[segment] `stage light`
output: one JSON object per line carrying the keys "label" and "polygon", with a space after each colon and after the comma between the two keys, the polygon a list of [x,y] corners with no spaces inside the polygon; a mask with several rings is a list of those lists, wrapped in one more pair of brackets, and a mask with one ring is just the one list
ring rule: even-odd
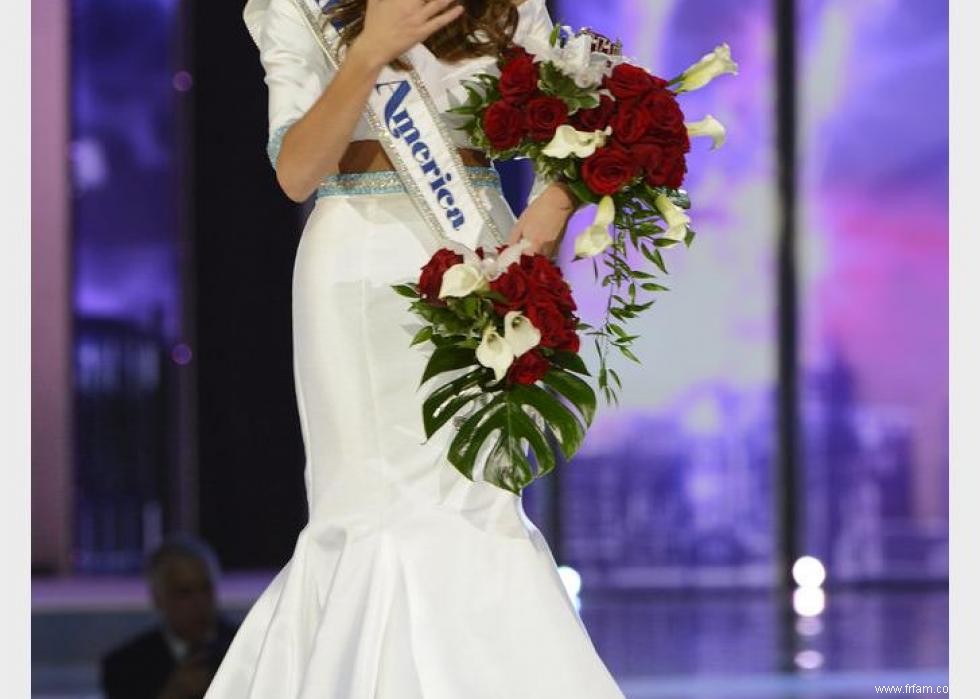
{"label": "stage light", "polygon": [[795,581],[800,587],[808,587],[817,588],[821,586],[826,578],[826,572],[825,568],[819,559],[811,556],[801,556],[794,564],[792,570],[792,574]]}
{"label": "stage light", "polygon": [[582,584],[580,574],[574,569],[568,566],[559,566],[558,571],[567,593],[577,609],[580,609],[580,595]]}
{"label": "stage light", "polygon": [[823,620],[819,617],[801,617],[796,620],[795,628],[798,634],[802,636],[812,637],[820,634],[823,630]]}
{"label": "stage light", "polygon": [[803,587],[796,589],[793,593],[793,607],[796,613],[802,617],[815,617],[819,615],[824,611],[826,604],[826,599],[824,591],[818,587]]}
{"label": "stage light", "polygon": [[174,89],[181,92],[187,92],[193,87],[193,79],[190,73],[186,71],[179,71],[174,76],[172,81]]}
{"label": "stage light", "polygon": [[814,670],[820,668],[824,662],[824,657],[819,651],[811,650],[803,650],[796,654],[794,660],[797,667],[806,670]]}
{"label": "stage light", "polygon": [[558,566],[559,573],[569,595],[576,598],[580,594],[581,588],[581,576],[576,570],[568,566]]}
{"label": "stage light", "polygon": [[192,352],[189,346],[184,343],[179,343],[172,348],[171,357],[173,362],[179,365],[186,365],[190,363],[192,356]]}

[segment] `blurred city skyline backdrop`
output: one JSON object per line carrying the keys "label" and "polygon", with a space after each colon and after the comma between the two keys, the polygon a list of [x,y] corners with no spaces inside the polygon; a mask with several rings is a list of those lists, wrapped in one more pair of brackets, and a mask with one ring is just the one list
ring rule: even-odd
{"label": "blurred city skyline backdrop", "polygon": [[[579,455],[526,492],[526,512],[546,535],[596,646],[630,699],[784,699],[803,696],[855,699],[871,694],[873,684],[948,684],[947,4],[913,0],[548,0],[554,20],[621,39],[627,57],[670,78],[721,42],[729,43],[740,70],[680,99],[689,122],[711,113],[729,128],[725,147],[711,152],[707,138],[693,140],[687,182],[696,241],[663,251],[670,273],[652,311],[629,325],[642,365],[609,355],[623,381],[619,408],[604,403]],[[33,690],[39,699],[95,699],[99,654],[155,620],[139,572],[148,553],[171,531],[194,531],[214,546],[224,569],[219,602],[237,620],[290,555],[306,516],[303,449],[292,381],[290,282],[296,246],[311,203],[296,207],[280,192],[266,156],[267,96],[257,52],[241,20],[241,2],[220,4],[175,0],[66,0],[34,4],[32,88],[32,344]],[[796,163],[795,237],[798,454],[788,461],[781,442],[787,412],[779,364],[793,345],[783,311],[793,294],[780,259],[786,199],[779,168]],[[559,258],[585,320],[595,321],[606,300],[589,262],[572,263],[572,238],[593,216],[588,209],[573,219]],[[531,182],[527,163],[499,163],[507,198],[518,212]],[[781,108],[796,94],[796,158],[780,138],[792,125]],[[787,79],[786,52],[796,55],[796,80]],[[593,343],[585,340],[583,358],[596,370]],[[804,558],[788,581],[789,551]],[[796,489],[784,487],[789,464]]]}
{"label": "blurred city skyline backdrop", "polygon": [[[809,0],[798,3],[800,370],[802,548],[827,562],[832,580],[942,578],[946,575],[947,413],[946,14],[931,4],[894,0]],[[610,1],[601,5],[553,3],[554,20],[622,38],[627,56],[669,78],[717,44],[728,41],[741,69],[681,99],[689,121],[711,113],[729,127],[728,143],[713,153],[704,140],[694,140],[687,181],[697,238],[691,248],[664,251],[670,275],[653,311],[631,325],[642,366],[612,355],[624,383],[621,409],[604,406],[582,452],[566,468],[562,519],[570,564],[595,570],[597,579],[659,585],[711,578],[766,585],[775,560],[773,475],[777,453],[777,281],[775,267],[778,215],[773,8],[767,0]],[[181,373],[198,360],[193,340],[194,285],[187,281],[196,232],[189,231],[188,145],[195,143],[187,117],[196,78],[181,51],[179,3],[171,0],[74,0],[71,17],[71,177],[76,430],[73,547],[77,570],[131,570],[145,546],[178,523],[173,498],[177,422],[169,415]],[[594,320],[605,301],[589,263],[570,263],[570,239],[561,256],[586,320]],[[526,169],[503,167],[515,207],[527,183]],[[264,154],[264,142],[239,142],[238,149]],[[255,241],[275,233],[258,229],[241,232]],[[583,352],[594,369],[594,352],[587,341]],[[587,210],[570,227],[575,232],[591,214]]]}

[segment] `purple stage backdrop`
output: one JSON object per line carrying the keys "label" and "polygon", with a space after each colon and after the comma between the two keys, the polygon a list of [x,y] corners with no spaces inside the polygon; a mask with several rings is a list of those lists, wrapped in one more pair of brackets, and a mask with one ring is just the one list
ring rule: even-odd
{"label": "purple stage backdrop", "polygon": [[948,398],[948,218],[947,214],[948,118],[947,6],[945,2],[809,0],[801,4],[801,253],[805,441],[807,477],[808,545],[838,579],[942,578],[947,574]]}
{"label": "purple stage backdrop", "polygon": [[[776,215],[773,104],[773,17],[767,0],[656,2],[611,1],[598,5],[564,2],[553,10],[555,20],[575,27],[588,26],[623,41],[625,54],[663,77],[673,77],[716,45],[728,41],[741,68],[739,77],[725,76],[703,90],[683,96],[681,102],[689,121],[711,114],[728,126],[731,138],[721,150],[710,153],[706,139],[693,140],[686,186],[693,200],[692,225],[699,235],[690,250],[678,247],[665,250],[670,291],[662,294],[650,313],[630,326],[643,337],[634,344],[641,366],[612,353],[623,382],[620,409],[604,406],[582,452],[566,470],[564,526],[568,534],[565,555],[590,580],[619,585],[769,584],[773,579],[774,550],[772,473],[774,461],[776,353],[774,252]],[[606,299],[596,288],[590,262],[565,264],[587,321],[595,320]],[[572,226],[579,228],[592,214],[588,211]]]}
{"label": "purple stage backdrop", "polygon": [[[801,191],[800,195],[801,357],[804,485],[799,497],[806,551],[826,561],[833,581],[946,577],[947,237],[946,4],[899,0],[854,3],[830,0],[799,3]],[[776,304],[775,250],[776,225],[773,14],[768,0],[611,0],[600,5],[563,1],[552,11],[557,22],[592,28],[623,40],[626,54],[659,74],[670,78],[718,43],[728,41],[741,70],[681,99],[690,121],[711,112],[730,129],[726,147],[712,154],[703,140],[695,140],[686,184],[693,201],[693,227],[700,233],[691,250],[667,250],[670,288],[647,317],[633,326],[644,338],[636,344],[643,366],[620,360],[624,384],[622,409],[608,409],[567,472],[563,518],[568,562],[600,581],[634,585],[766,583],[774,561],[772,477],[775,456]],[[588,321],[605,304],[588,263],[565,264]]]}
{"label": "purple stage backdrop", "polygon": [[140,569],[146,549],[158,543],[169,517],[177,467],[177,425],[170,407],[178,388],[174,367],[187,361],[181,340],[183,307],[182,276],[190,265],[183,236],[186,192],[182,183],[181,100],[190,78],[178,72],[179,23],[176,0],[73,0],[71,4],[71,161],[74,312],[74,515],[72,565],[78,572],[127,572]]}
{"label": "purple stage backdrop", "polygon": [[[947,256],[946,3],[914,0],[809,0],[799,3],[800,182],[801,365],[805,476],[800,501],[807,551],[825,560],[835,581],[946,577]],[[772,581],[775,557],[773,472],[776,455],[776,274],[775,28],[771,0],[607,0],[601,3],[555,0],[554,19],[620,37],[629,57],[670,78],[722,41],[730,44],[741,70],[681,99],[690,121],[710,113],[729,127],[729,142],[717,153],[697,138],[688,162],[695,245],[665,251],[670,290],[634,329],[643,335],[634,347],[642,366],[612,354],[624,384],[620,409],[604,406],[583,450],[566,469],[562,492],[563,556],[591,581],[622,585],[766,585]],[[72,163],[77,397],[84,422],[76,472],[76,566],[96,571],[132,568],[147,540],[158,536],[167,480],[165,455],[175,438],[159,420],[168,367],[190,359],[171,347],[180,342],[183,263],[178,106],[192,79],[177,69],[177,3],[173,0],[74,0],[72,15]],[[587,262],[571,263],[571,234],[561,256],[586,320],[595,321],[605,302]],[[135,531],[133,543],[112,538],[117,531]],[[591,209],[571,224],[573,234],[592,216]],[[584,342],[586,358],[594,366],[591,342]],[[127,474],[125,483],[105,474]]]}

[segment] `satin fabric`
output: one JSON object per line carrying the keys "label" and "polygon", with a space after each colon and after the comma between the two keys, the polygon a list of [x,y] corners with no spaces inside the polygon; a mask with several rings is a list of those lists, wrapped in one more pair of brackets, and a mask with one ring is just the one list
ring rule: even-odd
{"label": "satin fabric", "polygon": [[[306,222],[294,261],[292,297],[294,379],[306,460],[304,476],[310,514],[290,558],[247,613],[206,695],[206,699],[623,699],[623,694],[604,665],[566,593],[547,543],[524,512],[521,497],[485,482],[479,469],[473,482],[458,473],[445,458],[453,428],[446,426],[427,441],[422,425],[421,404],[428,392],[453,376],[444,374],[419,387],[419,380],[432,348],[426,343],[408,346],[421,323],[390,285],[418,280],[420,269],[442,244],[404,192],[320,197]],[[259,48],[269,90],[270,133],[301,116],[323,90],[331,75],[291,0],[249,0],[244,20]],[[438,104],[448,104],[462,76],[485,68],[487,59],[473,59],[423,77]],[[515,216],[498,190],[482,186],[477,190],[504,236],[512,229]],[[516,38],[551,28],[543,0],[525,0]],[[484,237],[481,243],[491,248],[502,242]]]}
{"label": "satin fabric", "polygon": [[[329,196],[318,199],[305,227],[296,254],[292,289],[295,385],[307,461],[305,471],[310,516],[287,563],[249,611],[211,685],[205,699],[621,699],[623,695],[597,653],[564,588],[548,545],[523,510],[521,497],[480,480],[471,481],[459,474],[444,457],[453,432],[445,428],[426,441],[421,420],[421,401],[440,379],[417,385],[431,348],[409,344],[420,323],[389,285],[417,280],[419,270],[439,244],[405,194]],[[503,231],[513,224],[514,216],[499,191],[482,187],[479,192]]]}

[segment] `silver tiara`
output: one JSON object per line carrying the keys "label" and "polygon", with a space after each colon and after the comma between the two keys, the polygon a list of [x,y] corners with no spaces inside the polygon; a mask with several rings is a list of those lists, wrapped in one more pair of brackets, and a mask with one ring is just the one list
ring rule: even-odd
{"label": "silver tiara", "polygon": [[584,27],[579,30],[578,34],[591,36],[592,42],[592,51],[613,56],[617,56],[622,55],[622,41],[617,39],[614,43],[610,38],[590,28]]}

